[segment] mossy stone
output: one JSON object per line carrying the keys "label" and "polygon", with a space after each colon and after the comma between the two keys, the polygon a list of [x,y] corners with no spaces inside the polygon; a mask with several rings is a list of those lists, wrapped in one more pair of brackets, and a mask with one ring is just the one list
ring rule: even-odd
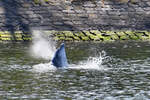
{"label": "mossy stone", "polygon": [[22,37],[22,34],[18,33],[15,33],[14,36],[17,37]]}
{"label": "mossy stone", "polygon": [[130,38],[133,40],[138,40],[139,38],[138,37],[134,35],[130,35]]}
{"label": "mossy stone", "polygon": [[23,37],[23,40],[28,40],[26,41],[31,40],[33,39],[30,37]]}
{"label": "mossy stone", "polygon": [[60,39],[57,37],[52,38],[57,41]]}
{"label": "mossy stone", "polygon": [[10,34],[1,34],[1,36],[2,38],[9,37],[9,38],[13,36]]}
{"label": "mossy stone", "polygon": [[144,40],[149,40],[150,38],[145,36],[143,36],[139,39]]}
{"label": "mossy stone", "polygon": [[119,38],[115,32],[113,31],[105,31],[106,33],[104,34],[106,34],[105,38],[106,36],[109,41],[115,40],[119,40]]}
{"label": "mossy stone", "polygon": [[50,1],[48,0],[43,0],[47,3]]}
{"label": "mossy stone", "polygon": [[144,31],[145,35],[148,35],[146,36],[150,37],[150,32],[146,31]]}
{"label": "mossy stone", "polygon": [[124,36],[125,34],[125,33],[121,31],[117,31],[119,32],[115,32],[120,36]]}
{"label": "mossy stone", "polygon": [[106,41],[112,41],[110,36],[106,36],[108,37],[103,37],[103,40]]}
{"label": "mossy stone", "polygon": [[0,34],[3,34],[5,32],[1,31],[0,30]]}
{"label": "mossy stone", "polygon": [[119,38],[116,34],[112,34],[114,35],[111,35],[111,38],[114,40],[119,40]]}
{"label": "mossy stone", "polygon": [[138,39],[142,39],[142,38],[144,35],[144,33],[142,32],[135,32],[135,34],[140,38]]}
{"label": "mossy stone", "polygon": [[100,34],[102,33],[98,30],[91,30],[90,32],[94,33],[95,34]]}
{"label": "mossy stone", "polygon": [[106,35],[112,35],[116,33],[113,31],[105,31]]}
{"label": "mossy stone", "polygon": [[45,34],[48,36],[53,36],[57,34],[59,32],[52,30],[50,31],[44,31],[44,35]]}
{"label": "mossy stone", "polygon": [[99,38],[99,37],[92,35],[89,37],[94,40],[98,40]]}
{"label": "mossy stone", "polygon": [[2,41],[7,40],[13,40],[9,37],[1,37],[1,40],[4,40]]}
{"label": "mossy stone", "polygon": [[105,37],[100,34],[96,34],[97,37],[99,38],[103,38]]}
{"label": "mossy stone", "polygon": [[77,36],[82,37],[86,36],[81,32],[75,32],[74,34]]}
{"label": "mossy stone", "polygon": [[83,41],[87,41],[90,40],[87,36],[83,36],[81,37]]}
{"label": "mossy stone", "polygon": [[22,37],[15,37],[16,40],[23,40]]}
{"label": "mossy stone", "polygon": [[73,38],[65,38],[66,41],[73,41]]}
{"label": "mossy stone", "polygon": [[90,33],[89,31],[84,31],[85,34],[93,40],[95,40],[99,39],[99,37]]}
{"label": "mossy stone", "polygon": [[65,40],[65,37],[59,37],[59,40]]}
{"label": "mossy stone", "polygon": [[63,31],[63,34],[67,37],[73,37],[73,35],[74,37],[73,32],[69,31]]}
{"label": "mossy stone", "polygon": [[126,32],[120,31],[115,33],[119,36],[120,41],[121,40],[129,40],[130,39],[128,35],[126,34],[124,33]]}
{"label": "mossy stone", "polygon": [[34,0],[35,5],[36,4],[40,4],[40,0]]}
{"label": "mossy stone", "polygon": [[125,33],[129,35],[133,35],[134,33],[134,31],[132,31],[128,30],[130,31],[125,31]]}
{"label": "mossy stone", "polygon": [[[84,41],[102,41],[100,40],[107,42],[107,41],[122,40],[150,40],[150,32],[148,31],[129,31],[131,30],[123,31],[117,31],[119,32],[113,31],[105,31],[93,30],[80,32],[68,31],[55,31],[51,30],[53,31],[44,31],[43,33],[47,35],[47,36],[51,36],[51,34],[54,38],[54,40],[59,40],[74,41],[74,40],[81,41],[81,40]],[[7,40],[7,41],[9,40],[13,40],[15,39],[20,41],[23,40],[31,40],[32,38],[31,39],[31,34],[23,34],[23,32],[21,31],[16,31],[13,33],[11,34],[9,31],[0,31],[0,40],[4,41]],[[15,36],[13,38],[12,34]]]}
{"label": "mossy stone", "polygon": [[74,36],[72,37],[76,40],[80,40],[80,38],[76,36]]}
{"label": "mossy stone", "polygon": [[58,37],[64,37],[64,34],[60,33],[55,35]]}
{"label": "mossy stone", "polygon": [[121,35],[120,38],[120,40],[129,40],[130,39],[129,36],[125,35]]}

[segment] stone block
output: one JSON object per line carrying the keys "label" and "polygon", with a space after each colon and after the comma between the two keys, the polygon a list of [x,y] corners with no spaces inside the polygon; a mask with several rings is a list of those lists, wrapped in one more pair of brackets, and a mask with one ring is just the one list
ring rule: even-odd
{"label": "stone block", "polygon": [[64,24],[73,25],[74,25],[73,22],[69,21],[64,21]]}
{"label": "stone block", "polygon": [[87,36],[91,39],[94,40],[98,40],[100,38],[98,36],[93,34],[88,31],[84,31],[84,32],[86,35]]}
{"label": "stone block", "polygon": [[136,12],[144,12],[144,9],[140,7],[136,8],[134,8]]}
{"label": "stone block", "polygon": [[150,0],[140,0],[143,2],[148,2]]}
{"label": "stone block", "polygon": [[73,20],[69,17],[67,16],[65,17],[66,16],[62,17],[62,20],[67,21],[71,21]]}
{"label": "stone block", "polygon": [[68,16],[66,17],[76,17],[78,15],[74,13],[67,13],[69,14],[64,14]]}
{"label": "stone block", "polygon": [[137,4],[132,3],[128,3],[128,6],[131,7],[139,7],[139,5]]}
{"label": "stone block", "polygon": [[150,6],[150,1],[145,3],[148,4],[146,5]]}
{"label": "stone block", "polygon": [[108,13],[110,16],[115,15],[120,15],[122,14],[118,11],[108,11]]}
{"label": "stone block", "polygon": [[[126,9],[128,10],[127,11],[130,12],[135,12],[137,10],[131,7],[130,7]],[[126,10],[125,9],[124,13],[126,11]]]}
{"label": "stone block", "polygon": [[86,7],[87,8],[83,8],[87,11],[94,11],[95,9],[94,8],[90,8]]}
{"label": "stone block", "polygon": [[[25,10],[25,13],[31,15],[35,13],[32,11],[27,10],[26,12]],[[20,13],[21,13],[21,12],[20,11]]]}
{"label": "stone block", "polygon": [[98,18],[97,14],[89,14],[89,18],[92,19]]}
{"label": "stone block", "polygon": [[67,37],[74,37],[74,36],[73,32],[69,31],[63,31],[62,33]]}
{"label": "stone block", "polygon": [[75,10],[74,9],[75,13],[80,14],[86,13],[85,10]]}
{"label": "stone block", "polygon": [[149,7],[144,7],[144,9],[143,7],[144,11],[148,12],[146,11],[150,11],[150,5]]}
{"label": "stone block", "polygon": [[62,10],[63,13],[67,13],[74,14],[76,12],[73,10]]}
{"label": "stone block", "polygon": [[27,3],[23,3],[22,6],[23,7],[27,8],[31,7],[31,4]]}
{"label": "stone block", "polygon": [[55,17],[62,17],[60,18],[64,17],[64,15],[61,11],[61,13],[53,13],[52,16]]}
{"label": "stone block", "polygon": [[104,6],[107,5],[113,5],[115,3],[112,1],[106,0],[108,1],[104,1]]}
{"label": "stone block", "polygon": [[70,37],[66,38],[65,37],[65,41],[73,41],[73,38],[68,38]]}
{"label": "stone block", "polygon": [[83,5],[83,7],[92,8],[92,7],[96,7],[96,5],[92,3],[88,2],[87,3]]}
{"label": "stone block", "polygon": [[75,14],[79,17],[88,17],[88,16],[87,12],[86,14]]}
{"label": "stone block", "polygon": [[61,22],[53,22],[54,25],[63,25],[65,23]]}
{"label": "stone block", "polygon": [[29,17],[31,18],[35,18],[40,17],[36,14],[30,14]]}
{"label": "stone block", "polygon": [[75,26],[75,24],[78,25],[83,25],[83,22],[77,20],[73,20],[75,21],[72,21]]}
{"label": "stone block", "polygon": [[75,36],[74,35],[73,39],[79,41],[81,39],[79,37]]}
{"label": "stone block", "polygon": [[97,11],[95,10],[89,10],[85,13],[92,14],[97,14]]}

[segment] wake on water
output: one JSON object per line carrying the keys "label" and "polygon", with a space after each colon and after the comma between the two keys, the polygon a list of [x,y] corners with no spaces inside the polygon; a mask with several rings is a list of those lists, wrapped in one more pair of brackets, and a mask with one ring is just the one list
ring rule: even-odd
{"label": "wake on water", "polygon": [[[47,37],[40,34],[42,33],[39,31],[33,31],[33,44],[31,46],[30,53],[31,53],[33,57],[46,59],[47,60],[51,60],[54,55],[55,51],[56,51],[56,44],[52,41],[44,37]],[[107,58],[106,53],[107,52],[103,51],[102,52],[101,51],[97,57],[89,57],[87,60],[79,62],[78,64],[68,64],[70,65],[66,68],[73,69],[88,69],[101,70],[105,70],[105,69],[102,65],[103,61]],[[33,71],[37,72],[41,72],[54,71],[58,69],[54,66],[53,66],[51,62],[49,63],[41,63],[33,66]]]}
{"label": "wake on water", "polygon": [[[81,69],[96,70],[106,70],[102,64],[102,63],[105,58],[104,56],[104,58],[101,56],[97,57],[89,57],[87,60],[79,62],[78,64],[69,64],[68,67],[65,68],[69,69]],[[49,63],[41,63],[33,66],[33,71],[43,73],[43,72],[54,71],[58,69],[54,66],[53,66],[51,62]]]}

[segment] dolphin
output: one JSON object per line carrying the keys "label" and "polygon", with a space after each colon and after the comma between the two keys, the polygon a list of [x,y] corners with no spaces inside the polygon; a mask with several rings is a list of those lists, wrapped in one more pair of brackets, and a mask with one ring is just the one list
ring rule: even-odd
{"label": "dolphin", "polygon": [[59,47],[55,53],[55,54],[52,60],[52,64],[57,68],[63,68],[68,66],[68,63],[65,50],[65,45],[63,42],[60,47]]}

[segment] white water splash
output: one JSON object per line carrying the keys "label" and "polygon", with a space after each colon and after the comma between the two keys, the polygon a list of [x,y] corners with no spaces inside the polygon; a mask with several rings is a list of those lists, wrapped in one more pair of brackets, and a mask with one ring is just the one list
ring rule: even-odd
{"label": "white water splash", "polygon": [[33,72],[43,73],[51,71],[56,71],[58,69],[50,63],[42,63],[40,64],[34,65],[32,69]]}
{"label": "white water splash", "polygon": [[101,64],[109,57],[105,55],[107,54],[105,53],[107,52],[103,51],[102,52],[101,51],[97,57],[89,57],[86,61],[82,61],[78,63],[80,64],[70,66],[70,68],[77,69],[89,69],[102,70],[106,70],[106,68],[103,68],[105,67]]}
{"label": "white water splash", "polygon": [[[44,34],[40,32],[42,31],[33,31],[33,42],[31,46],[30,53],[33,57],[46,59],[47,60],[51,60],[54,55],[55,51],[56,51],[56,47],[54,42],[50,40],[45,36],[44,35]],[[100,52],[98,56],[94,57],[89,57],[87,60],[79,62],[80,63],[76,65],[74,64],[70,64],[68,68],[73,69],[93,69],[100,70],[104,69],[103,70],[106,68],[103,68],[102,64],[103,62],[107,57],[105,52],[103,51],[101,52]],[[56,70],[56,66],[55,68],[51,63],[52,62],[48,63],[44,64],[45,63],[38,64],[33,66],[33,71],[38,72],[46,72],[52,70]]]}
{"label": "white water splash", "polygon": [[46,38],[48,37],[43,34],[45,33],[42,33],[42,32],[38,30],[34,30],[32,33],[32,37],[33,39],[32,44],[30,49],[30,53],[33,57],[37,58],[41,58],[47,60],[53,59],[52,58],[56,50],[55,44],[50,38]]}
{"label": "white water splash", "polygon": [[[86,60],[84,61],[80,61],[79,64],[69,64],[68,69],[80,69],[95,70],[107,70],[107,68],[102,65],[104,61],[105,62],[107,59],[108,58],[110,57],[106,56],[106,52],[104,51],[102,51],[102,53],[101,51],[97,57],[90,57]],[[42,73],[50,71],[55,71],[58,69],[50,63],[45,64],[41,63],[43,64],[34,65],[33,67],[33,71],[36,72]]]}

